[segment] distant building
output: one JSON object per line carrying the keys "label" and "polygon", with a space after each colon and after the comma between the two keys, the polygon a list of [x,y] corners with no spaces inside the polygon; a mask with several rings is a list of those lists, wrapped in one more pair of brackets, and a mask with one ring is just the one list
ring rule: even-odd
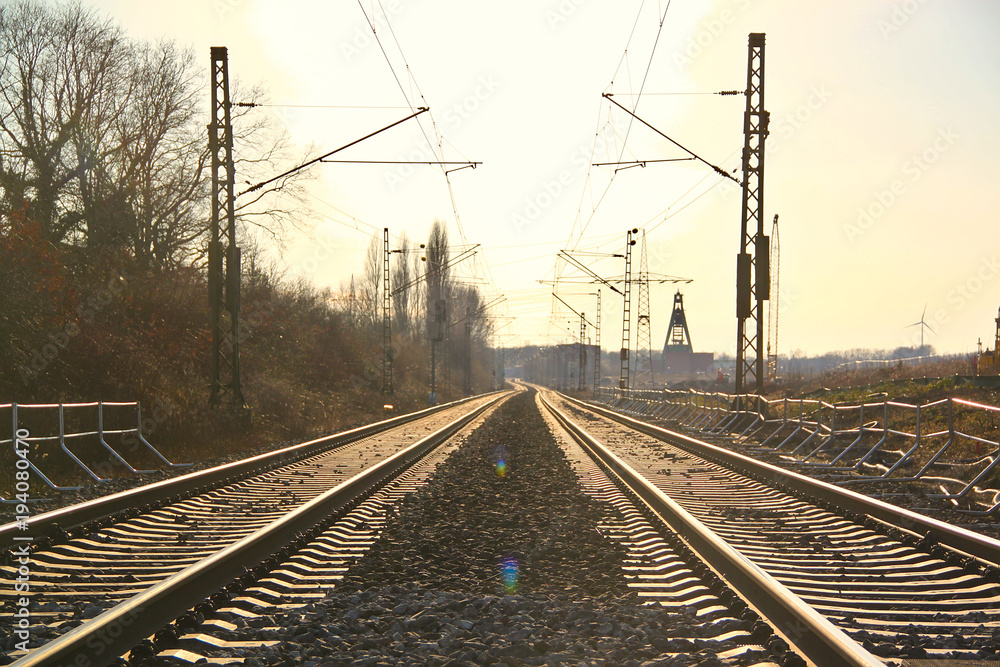
{"label": "distant building", "polygon": [[667,374],[681,374],[708,373],[714,361],[714,353],[694,353],[683,305],[683,295],[678,291],[674,297],[673,309],[663,351],[663,372]]}

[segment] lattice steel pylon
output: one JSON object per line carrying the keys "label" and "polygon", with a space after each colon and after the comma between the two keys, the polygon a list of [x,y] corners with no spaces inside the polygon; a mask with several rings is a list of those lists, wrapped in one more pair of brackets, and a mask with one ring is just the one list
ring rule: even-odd
{"label": "lattice steel pylon", "polygon": [[224,394],[234,409],[246,408],[240,377],[240,251],[236,243],[233,144],[233,134],[231,125],[227,47],[211,47],[212,95],[212,118],[208,128],[210,151],[212,155],[212,220],[209,247],[208,283],[212,326],[211,405],[220,405]]}
{"label": "lattice steel pylon", "polygon": [[619,388],[625,390],[631,389],[630,376],[630,338],[631,316],[631,250],[635,242],[633,235],[638,233],[638,228],[627,231],[626,243],[624,285],[624,295],[622,342],[620,353],[620,375]]}
{"label": "lattice steel pylon", "polygon": [[764,33],[750,33],[749,46],[744,131],[745,141],[742,158],[742,202],[740,252],[737,258],[737,354],[735,374],[736,393],[760,393],[763,387],[764,375],[764,357],[761,353],[764,322],[762,316],[763,302],[769,299],[769,277],[768,240],[763,230],[764,158],[764,144],[768,134],[769,114],[764,109]]}
{"label": "lattice steel pylon", "polygon": [[586,362],[586,322],[585,313],[580,313],[580,333],[578,355],[578,379],[577,388],[579,392],[585,390],[586,383],[585,378],[586,374],[585,370]]}
{"label": "lattice steel pylon", "polygon": [[636,335],[637,354],[636,359],[636,376],[633,382],[637,388],[646,385],[655,386],[655,372],[652,358],[651,337],[649,276],[645,232],[643,230],[640,251],[640,264],[638,282],[638,305]]}
{"label": "lattice steel pylon", "polygon": [[500,352],[500,361],[499,366],[500,370],[499,377],[499,384],[498,389],[503,389],[505,386],[506,379],[505,381],[506,362],[505,359],[505,349],[501,343]]}
{"label": "lattice steel pylon", "polygon": [[382,367],[383,383],[382,390],[383,394],[390,395],[394,393],[393,376],[393,357],[391,333],[391,298],[389,257],[390,259],[389,238],[389,230],[386,226],[383,231],[382,286],[383,292],[382,306],[383,314],[383,358]]}
{"label": "lattice steel pylon", "polygon": [[594,393],[599,395],[601,383],[600,367],[601,365],[601,343],[600,339],[601,333],[601,292],[599,288],[596,293],[597,299],[597,307],[595,325],[595,351],[594,374]]}
{"label": "lattice steel pylon", "polygon": [[773,221],[770,239],[770,251],[771,271],[770,294],[771,298],[768,303],[769,318],[768,325],[767,364],[767,379],[773,381],[778,377],[778,334],[780,294],[779,287],[780,259],[780,246],[778,228],[778,215],[775,213]]}

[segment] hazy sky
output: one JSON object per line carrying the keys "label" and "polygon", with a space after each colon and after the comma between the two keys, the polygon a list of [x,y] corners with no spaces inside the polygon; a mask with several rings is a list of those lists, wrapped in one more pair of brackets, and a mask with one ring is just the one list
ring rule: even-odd
{"label": "hazy sky", "polygon": [[[565,342],[579,329],[565,308],[551,321],[550,287],[536,281],[575,275],[554,261],[560,248],[620,254],[629,227],[647,229],[650,270],[694,280],[682,287],[694,346],[700,351],[735,352],[735,256],[739,244],[740,192],[699,162],[654,163],[617,172],[590,162],[677,158],[685,154],[602,99],[604,91],[698,155],[731,171],[739,166],[744,99],[703,93],[745,88],[748,32],[766,32],[765,108],[772,114],[765,175],[765,220],[780,214],[782,300],[779,345],[781,354],[918,344],[920,327],[907,328],[927,305],[927,342],[944,352],[973,351],[978,337],[991,344],[1000,300],[1000,191],[996,157],[1000,152],[1000,4],[994,0],[659,0],[509,0],[503,3],[468,0],[103,0],[92,3],[140,38],[173,38],[203,57],[208,81],[209,46],[228,46],[231,76],[267,87],[275,112],[299,145],[331,150],[403,117],[410,103],[429,106],[448,160],[473,160],[484,164],[450,174],[451,192],[438,166],[319,164],[312,198],[312,238],[294,238],[279,256],[294,274],[334,288],[361,271],[363,251],[374,228],[422,240],[434,218],[447,220],[454,242],[482,243],[482,261],[462,269],[467,278],[491,279],[508,300],[498,312],[517,317],[503,329],[507,344]],[[359,160],[434,160],[437,138],[427,114],[341,154]],[[652,286],[653,347],[662,347],[675,285]],[[614,350],[621,338],[621,298],[604,288],[602,346]],[[593,313],[592,285],[564,284],[559,290],[577,309]],[[585,258],[600,275],[622,274],[622,259]],[[317,242],[337,247],[336,259],[312,270]],[[371,19],[383,46],[372,38]]]}

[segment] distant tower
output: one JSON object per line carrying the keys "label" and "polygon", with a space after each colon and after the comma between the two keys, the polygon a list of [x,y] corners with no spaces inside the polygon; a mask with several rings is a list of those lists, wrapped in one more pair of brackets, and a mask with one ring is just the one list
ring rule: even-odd
{"label": "distant tower", "polygon": [[673,309],[664,346],[664,356],[669,352],[675,352],[694,353],[683,305],[683,294],[678,291],[674,296]]}
{"label": "distant tower", "polygon": [[678,291],[675,295],[673,309],[663,350],[663,370],[667,375],[680,374],[694,374],[705,373],[713,363],[714,353],[694,353],[684,309],[682,294]]}
{"label": "distant tower", "polygon": [[655,385],[655,375],[651,352],[651,336],[649,278],[645,231],[643,231],[640,253],[640,264],[638,282],[638,298],[637,331],[636,343],[637,347],[636,373],[634,384],[636,388]]}

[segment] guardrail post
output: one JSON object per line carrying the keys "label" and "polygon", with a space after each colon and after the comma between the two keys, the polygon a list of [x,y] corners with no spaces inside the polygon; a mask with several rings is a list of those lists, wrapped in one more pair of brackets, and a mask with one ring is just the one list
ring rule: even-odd
{"label": "guardrail post", "polygon": [[[55,483],[50,479],[29,459],[28,461],[30,469],[51,488],[54,490],[79,490],[83,488],[82,486],[61,486]],[[18,404],[12,402],[13,439],[16,443],[19,422],[18,419]]]}
{"label": "guardrail post", "polygon": [[755,424],[760,424],[751,431],[753,424],[748,428],[748,432],[745,432],[747,439],[755,438],[758,432],[765,428],[769,421],[764,413],[770,406],[770,402],[762,396],[758,395],[757,401],[758,405],[757,410],[758,416]]}
{"label": "guardrail post", "polygon": [[743,438],[755,426],[763,420],[763,411],[761,404],[762,397],[759,394],[755,396],[756,400],[756,418],[737,436],[737,440]]}
{"label": "guardrail post", "polygon": [[816,420],[815,422],[816,426],[814,431],[794,449],[789,454],[793,456],[802,449],[812,442],[813,439],[820,435],[822,423],[823,401],[819,401],[817,408]]}
{"label": "guardrail post", "polygon": [[174,463],[169,460],[150,443],[145,438],[142,431],[142,426],[141,403],[137,401],[135,402],[136,410],[136,419],[137,423],[136,430],[136,434],[140,442],[144,444],[156,457],[166,465],[173,468],[191,467],[194,463]]}
{"label": "guardrail post", "polygon": [[939,451],[933,455],[929,461],[917,472],[913,479],[918,479],[924,475],[937,461],[953,443],[955,438],[954,419],[953,410],[954,412],[954,403],[952,398],[948,398],[948,439]]}
{"label": "guardrail post", "polygon": [[[832,412],[830,425],[829,429],[830,433],[825,440],[822,439],[822,435],[820,435],[821,441],[817,447],[799,461],[805,462],[824,448],[834,442],[836,438],[836,427],[837,407],[836,403],[831,405]],[[818,419],[817,426],[817,433],[821,428],[821,424]]]}
{"label": "guardrail post", "polygon": [[886,478],[902,466],[920,446],[921,434],[921,405],[916,405],[915,432],[915,444],[893,465],[884,473],[879,477]]}
{"label": "guardrail post", "polygon": [[156,470],[141,470],[137,469],[126,461],[114,448],[107,444],[104,435],[104,426],[103,413],[104,401],[98,401],[98,437],[100,444],[112,454],[112,456],[133,473],[140,474],[146,474],[154,472]]}
{"label": "guardrail post", "polygon": [[[727,429],[739,419],[742,409],[742,394],[737,394],[733,396],[719,392],[719,395],[725,403],[724,410],[726,414],[721,417],[719,423],[710,430],[714,432],[722,432]],[[731,403],[735,409],[729,407]]]}
{"label": "guardrail post", "polygon": [[59,428],[58,439],[61,449],[69,456],[89,475],[97,482],[107,481],[107,478],[102,478],[94,472],[85,464],[72,452],[68,448],[65,442],[64,411],[64,404],[58,403],[58,422]]}
{"label": "guardrail post", "polygon": [[797,433],[803,429],[804,411],[804,399],[798,399],[799,405],[799,416],[797,422],[797,427],[780,443],[773,450],[779,450],[794,437]]}
{"label": "guardrail post", "polygon": [[[994,450],[993,460],[962,489],[959,493],[955,494],[946,493],[942,494],[929,494],[928,497],[953,499],[962,498],[967,494],[1000,463],[1000,441],[998,441],[998,450]],[[1000,507],[1000,502],[994,502],[993,506],[985,512],[970,512],[973,514],[991,514],[996,512]],[[942,486],[941,489],[946,491]]]}
{"label": "guardrail post", "polygon": [[833,467],[852,450],[862,439],[864,435],[864,421],[865,401],[863,397],[859,407],[859,416],[858,435],[856,439],[847,446],[844,450],[828,463],[817,464],[819,465]]}
{"label": "guardrail post", "polygon": [[758,447],[764,448],[767,444],[767,443],[777,436],[782,431],[783,431],[788,424],[788,398],[784,397],[782,400],[783,407],[782,412],[782,422],[769,436],[759,443]]}

